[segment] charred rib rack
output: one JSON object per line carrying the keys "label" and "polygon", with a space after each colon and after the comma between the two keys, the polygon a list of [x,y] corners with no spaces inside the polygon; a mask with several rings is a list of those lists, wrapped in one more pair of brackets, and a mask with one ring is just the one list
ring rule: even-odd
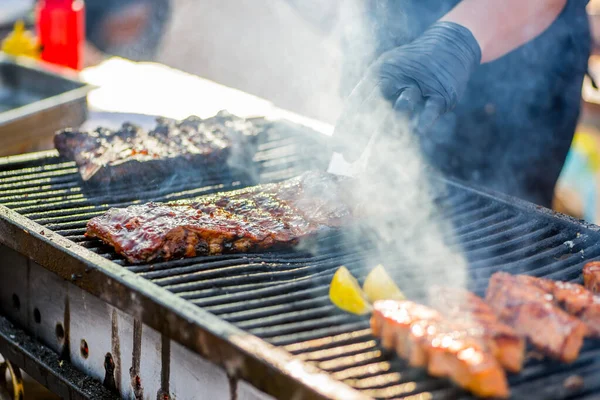
{"label": "charred rib rack", "polygon": [[244,252],[294,244],[300,239],[314,234],[325,229],[339,226],[353,216],[352,206],[348,202],[350,194],[338,177],[314,171],[281,183],[255,186],[227,193],[219,193],[176,204],[154,204],[136,205],[121,209],[110,209],[106,214],[92,219],[88,224],[86,236],[98,238],[111,245],[131,262],[136,263],[161,258],[165,260],[173,258],[220,254],[226,252]]}
{"label": "charred rib rack", "polygon": [[118,131],[101,128],[91,132],[82,132],[68,129],[58,133],[54,138],[55,146],[61,156],[76,162],[83,181],[99,183],[128,182],[144,182],[179,176],[183,177],[195,174],[208,174],[227,165],[247,169],[252,166],[252,158],[256,150],[257,136],[266,126],[264,122],[247,120],[222,111],[215,116],[207,119],[189,117],[179,122],[159,117],[155,129],[146,131],[135,125],[126,122]]}

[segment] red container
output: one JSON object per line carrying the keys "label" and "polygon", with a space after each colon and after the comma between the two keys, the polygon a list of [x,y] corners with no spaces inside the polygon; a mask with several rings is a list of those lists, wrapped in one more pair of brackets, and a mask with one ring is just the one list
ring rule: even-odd
{"label": "red container", "polygon": [[47,62],[79,70],[83,69],[83,60],[85,40],[85,8],[83,0],[39,0],[36,9],[36,21],[39,41],[42,47],[41,59]]}

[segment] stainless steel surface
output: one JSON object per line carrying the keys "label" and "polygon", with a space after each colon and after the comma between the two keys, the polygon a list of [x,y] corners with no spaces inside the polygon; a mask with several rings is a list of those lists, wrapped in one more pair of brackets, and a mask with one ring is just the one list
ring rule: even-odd
{"label": "stainless steel surface", "polygon": [[[273,398],[254,388],[242,380],[231,379],[224,369],[208,361],[134,318],[61,278],[21,255],[0,245],[0,259],[11,261],[0,264],[0,276],[8,278],[0,280],[0,313],[28,328],[35,338],[60,356],[64,364],[63,382],[43,378],[45,368],[25,359],[22,355],[15,353],[19,365],[64,398],[75,399],[106,397],[106,391],[101,389],[100,382],[108,389],[116,390],[122,398],[133,399],[141,398],[162,399],[205,399],[269,400]],[[78,388],[68,383],[71,365],[83,373],[77,378],[88,376],[97,380]],[[105,367],[108,355],[114,364],[114,370]],[[82,351],[82,343],[88,348],[87,354]],[[15,298],[19,299],[17,308]],[[5,355],[10,358],[12,352]]]}
{"label": "stainless steel surface", "polygon": [[56,130],[70,126],[79,126],[87,119],[87,93],[93,88],[78,80],[75,74],[59,67],[51,66],[43,66],[31,60],[10,58],[6,56],[0,56],[0,155],[17,154],[46,147],[52,143],[52,137]]}

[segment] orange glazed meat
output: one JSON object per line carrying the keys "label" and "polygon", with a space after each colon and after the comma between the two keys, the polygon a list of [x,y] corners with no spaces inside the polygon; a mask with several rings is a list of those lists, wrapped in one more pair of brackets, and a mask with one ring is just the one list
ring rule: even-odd
{"label": "orange glazed meat", "polygon": [[470,326],[446,320],[440,313],[428,307],[408,301],[399,301],[388,300],[375,302],[371,323],[373,333],[381,338],[383,346],[387,348],[394,348],[399,356],[408,360],[411,365],[426,367],[431,375],[439,377],[448,377],[460,386],[481,397],[505,398],[509,396],[509,389],[504,371],[488,347],[485,339]]}
{"label": "orange glazed meat", "polygon": [[428,307],[407,301],[393,301],[376,302],[371,321],[371,328],[374,335],[380,337],[382,346],[387,349],[396,349],[399,356],[408,359],[410,364],[413,366],[423,367],[427,365],[427,354],[421,346],[417,346],[417,341],[418,335],[411,335],[411,328],[414,324],[415,333],[419,330],[418,324],[423,325],[423,332],[427,329],[428,323],[443,321],[443,316],[436,311]]}
{"label": "orange glazed meat", "polygon": [[587,331],[585,324],[578,319],[570,315],[554,304],[552,295],[534,284],[507,273],[499,272],[491,276],[485,299],[502,321],[513,327],[520,334],[525,336],[539,349],[553,357],[567,363],[574,361],[578,355]]}
{"label": "orange glazed meat", "polygon": [[584,266],[583,271],[584,286],[594,294],[600,294],[600,261],[594,261],[588,263]]}
{"label": "orange glazed meat", "polygon": [[481,334],[488,340],[494,342],[489,346],[494,348],[494,354],[502,366],[510,372],[518,372],[522,369],[525,347],[525,340],[517,333],[515,329],[501,322],[489,305],[476,295],[466,290],[442,287],[435,287],[430,290],[430,300],[433,307],[441,312],[447,317],[455,321],[462,321],[466,324],[470,323],[475,325],[481,330]]}
{"label": "orange glazed meat", "polygon": [[131,263],[146,262],[160,258],[165,259],[248,251],[294,244],[300,239],[317,233],[326,229],[340,226],[353,216],[349,190],[344,184],[347,179],[320,172],[309,172],[281,183],[260,185],[233,191],[208,195],[188,201],[169,204],[152,203],[112,209],[88,222],[86,236],[98,238],[112,246]]}

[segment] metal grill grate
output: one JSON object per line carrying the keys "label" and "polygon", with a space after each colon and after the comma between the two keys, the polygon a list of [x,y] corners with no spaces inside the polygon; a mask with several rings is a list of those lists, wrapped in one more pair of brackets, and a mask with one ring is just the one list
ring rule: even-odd
{"label": "metal grill grate", "polygon": [[[316,245],[310,253],[299,249],[266,253],[202,257],[134,266],[128,265],[108,247],[83,237],[86,221],[112,207],[144,202],[182,199],[220,190],[227,190],[246,184],[233,177],[175,184],[164,188],[145,188],[133,193],[130,188],[86,189],[80,185],[75,165],[49,154],[37,159],[15,162],[6,159],[0,166],[0,203],[141,276],[249,332],[287,350],[301,359],[313,363],[334,377],[376,398],[397,398],[421,394],[417,398],[451,398],[468,396],[445,380],[429,378],[423,371],[407,368],[406,364],[392,355],[384,353],[370,333],[367,318],[350,316],[337,310],[328,300],[328,285],[336,269],[343,263],[361,280],[374,263],[367,240],[351,247],[340,233],[314,239]],[[600,257],[599,236],[595,229],[518,202],[514,204],[455,183],[449,183],[447,193],[438,201],[456,227],[457,236],[470,262],[469,287],[480,295],[484,293],[489,275],[498,270],[569,280],[579,280],[583,261]],[[583,398],[600,394],[600,349],[591,342],[586,344],[578,360],[570,366],[530,359],[522,373],[509,377],[514,398]],[[324,169],[327,161],[322,144],[288,128],[270,131],[256,156],[262,182],[286,179],[309,167]],[[385,265],[399,283],[407,272],[419,275],[399,259],[389,259]],[[563,381],[574,373],[584,378],[584,388],[570,389],[563,386]]]}

